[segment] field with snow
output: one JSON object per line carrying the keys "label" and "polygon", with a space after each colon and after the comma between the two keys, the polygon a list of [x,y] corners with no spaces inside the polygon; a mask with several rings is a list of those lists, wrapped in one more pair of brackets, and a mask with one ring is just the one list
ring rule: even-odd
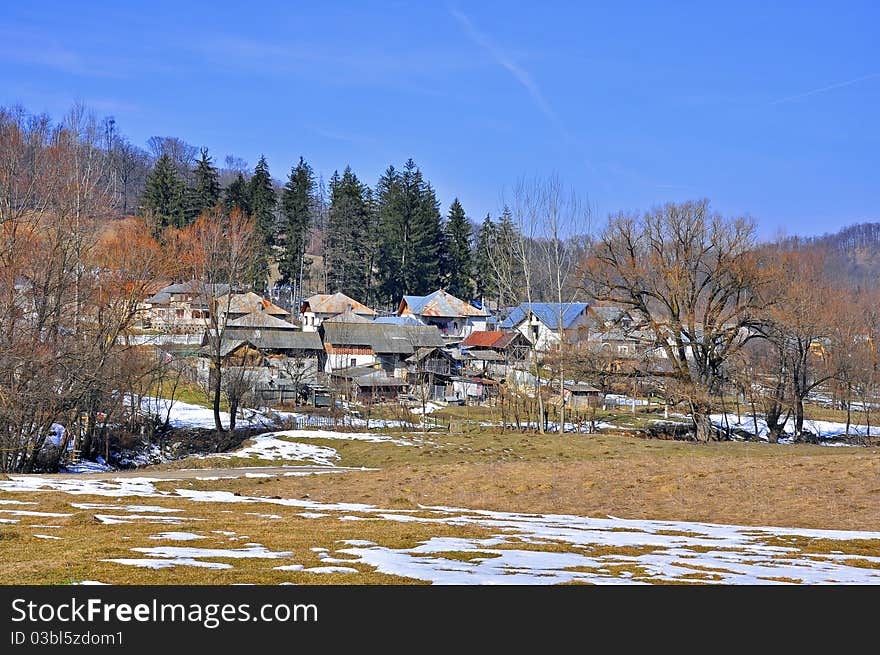
{"label": "field with snow", "polygon": [[[10,583],[196,584],[201,583],[332,584],[550,584],[739,583],[880,584],[880,453],[877,448],[834,448],[743,443],[696,444],[604,434],[521,434],[486,430],[463,433],[395,429],[380,431],[282,430],[272,414],[253,411],[245,420],[267,429],[230,452],[199,456],[137,471],[55,476],[41,475],[0,477],[0,575]],[[178,402],[171,409],[171,420],[179,425],[212,426],[210,411]],[[815,423],[817,434],[832,434],[836,425]]]}
{"label": "field with snow", "polygon": [[[15,530],[19,538],[6,537],[1,543],[23,546],[34,540],[49,544],[38,561],[41,567],[55,555],[57,568],[45,581],[60,582],[51,575],[101,582],[167,582],[175,579],[175,572],[186,571],[184,580],[219,581],[315,582],[323,575],[345,583],[405,581],[447,584],[547,584],[574,582],[603,584],[675,582],[739,583],[880,583],[880,532],[725,525],[698,522],[636,520],[556,514],[533,514],[446,507],[384,508],[362,503],[330,503],[301,498],[249,495],[152,478],[89,480],[15,476],[1,483],[3,531]],[[101,555],[78,562],[77,549],[93,543]],[[11,561],[4,556],[2,567],[8,569]]]}

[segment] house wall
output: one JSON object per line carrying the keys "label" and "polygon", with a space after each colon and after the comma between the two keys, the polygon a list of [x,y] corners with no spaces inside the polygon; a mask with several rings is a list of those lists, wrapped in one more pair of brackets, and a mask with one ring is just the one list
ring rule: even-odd
{"label": "house wall", "polygon": [[360,348],[353,348],[335,347],[331,346],[326,356],[323,369],[325,373],[331,373],[335,370],[352,366],[372,366],[378,362],[376,355],[370,349]]}
{"label": "house wall", "polygon": [[544,323],[533,314],[524,318],[515,328],[519,332],[532,343],[536,343],[536,349],[540,352],[544,352],[548,351],[555,345],[559,344],[561,340],[558,332],[552,330]]}

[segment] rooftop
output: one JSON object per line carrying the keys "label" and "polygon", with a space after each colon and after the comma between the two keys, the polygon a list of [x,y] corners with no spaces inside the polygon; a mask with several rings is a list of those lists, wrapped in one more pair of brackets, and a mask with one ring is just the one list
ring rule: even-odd
{"label": "rooftop", "polygon": [[412,313],[416,315],[443,318],[468,317],[489,317],[488,313],[452,295],[441,289],[425,296],[405,295],[399,306],[398,314]]}
{"label": "rooftop", "polygon": [[305,300],[302,305],[301,311],[304,312],[310,311],[316,314],[340,314],[350,308],[355,314],[359,314],[367,316],[377,316],[376,312],[365,305],[340,292],[332,294],[317,294],[310,297]]}

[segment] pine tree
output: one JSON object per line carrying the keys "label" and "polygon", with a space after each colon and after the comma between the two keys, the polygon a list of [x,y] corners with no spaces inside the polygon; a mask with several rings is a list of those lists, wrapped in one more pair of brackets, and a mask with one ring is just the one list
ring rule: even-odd
{"label": "pine tree", "polygon": [[379,238],[377,262],[382,296],[390,303],[397,302],[403,294],[424,294],[437,288],[440,280],[440,254],[443,244],[443,236],[439,206],[433,188],[426,182],[414,162],[410,158],[400,174],[391,166],[380,179],[377,189],[378,230]]}
{"label": "pine tree", "polygon": [[193,170],[194,182],[191,192],[191,198],[192,210],[196,216],[216,205],[220,198],[219,174],[208,154],[208,149],[202,149],[200,158]]}
{"label": "pine tree", "polygon": [[369,250],[365,245],[369,238],[369,231],[371,224],[371,205],[369,189],[359,181],[348,166],[341,177],[336,171],[330,181],[330,204],[325,245],[325,265],[327,269],[327,284],[329,292],[341,291],[357,299],[365,298],[370,273],[367,269],[370,261]]}
{"label": "pine tree", "polygon": [[246,215],[251,215],[249,195],[249,186],[247,181],[240,171],[236,177],[225,190],[224,199],[224,205],[228,213],[236,208]]}
{"label": "pine tree", "polygon": [[141,204],[144,215],[152,216],[154,220],[157,231],[167,226],[184,227],[189,211],[186,187],[177,172],[174,164],[167,155],[163,154],[157,161],[146,182]]}
{"label": "pine tree", "polygon": [[249,190],[248,195],[250,214],[254,221],[256,229],[266,246],[272,246],[275,241],[275,209],[277,201],[276,195],[265,157],[261,156],[249,183]]}
{"label": "pine tree", "polygon": [[496,227],[488,213],[477,232],[475,249],[473,255],[474,273],[476,280],[477,295],[482,299],[484,306],[488,299],[497,297],[498,286],[496,276],[491,257],[497,240]]}
{"label": "pine tree", "polygon": [[297,166],[291,170],[289,178],[281,193],[281,213],[286,234],[283,254],[279,263],[279,270],[285,282],[292,283],[300,280],[308,261],[304,256],[313,222],[314,198],[314,190],[315,184],[312,169],[301,157]]}
{"label": "pine tree", "polygon": [[444,249],[442,259],[443,279],[447,292],[469,301],[473,295],[473,258],[471,250],[472,228],[457,197],[450,207],[448,217],[444,227]]}

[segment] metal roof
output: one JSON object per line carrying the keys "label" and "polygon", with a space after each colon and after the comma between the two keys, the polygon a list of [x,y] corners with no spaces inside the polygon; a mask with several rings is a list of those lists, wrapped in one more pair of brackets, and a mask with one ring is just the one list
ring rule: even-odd
{"label": "metal roof", "polygon": [[[523,303],[513,309],[501,325],[502,328],[513,328],[523,321],[530,311],[551,330],[568,329],[576,319],[588,309],[589,303],[556,303],[534,302],[532,303]],[[561,314],[561,326],[559,326]]]}
{"label": "metal roof", "polygon": [[297,330],[296,326],[273,315],[255,311],[227,322],[227,327],[265,328],[269,329],[290,330]]}
{"label": "metal roof", "polygon": [[216,299],[218,310],[234,314],[248,314],[256,312],[283,317],[288,315],[287,311],[255,293],[251,292],[243,293],[225,294]]}
{"label": "metal roof", "polygon": [[324,322],[321,327],[323,331],[325,344],[340,346],[352,345],[369,347],[376,353],[399,354],[412,354],[419,347],[438,347],[444,345],[444,340],[439,330],[433,326],[416,327],[369,323],[344,323]]}
{"label": "metal roof", "polygon": [[228,293],[230,287],[226,284],[217,284],[211,285],[195,280],[187,282],[169,285],[163,288],[146,300],[145,302],[149,304],[165,304],[171,301],[174,294],[180,294],[199,295],[205,298]]}
{"label": "metal roof", "polygon": [[332,294],[316,294],[304,300],[301,309],[302,313],[310,311],[316,314],[340,314],[350,307],[354,313],[370,316],[376,316],[378,313],[359,302],[340,292]]}
{"label": "metal roof", "polygon": [[517,338],[522,336],[519,332],[513,331],[474,331],[460,343],[460,346],[465,347],[497,348],[501,349],[505,348]]}
{"label": "metal roof", "polygon": [[341,313],[325,320],[324,323],[372,323],[371,319],[361,314],[355,313],[349,306]]}
{"label": "metal roof", "polygon": [[223,340],[247,340],[259,349],[281,351],[289,350],[302,351],[322,351],[323,347],[320,337],[317,332],[305,332],[297,330],[261,329],[234,327],[224,332]]}
{"label": "metal roof", "polygon": [[407,315],[405,316],[389,316],[379,317],[374,320],[374,323],[380,324],[397,325],[422,326],[427,325],[417,317],[413,315]]}
{"label": "metal roof", "polygon": [[425,316],[445,318],[468,317],[489,317],[488,313],[440,289],[426,296],[405,295],[400,303],[398,314],[403,316],[406,311],[419,316]]}

